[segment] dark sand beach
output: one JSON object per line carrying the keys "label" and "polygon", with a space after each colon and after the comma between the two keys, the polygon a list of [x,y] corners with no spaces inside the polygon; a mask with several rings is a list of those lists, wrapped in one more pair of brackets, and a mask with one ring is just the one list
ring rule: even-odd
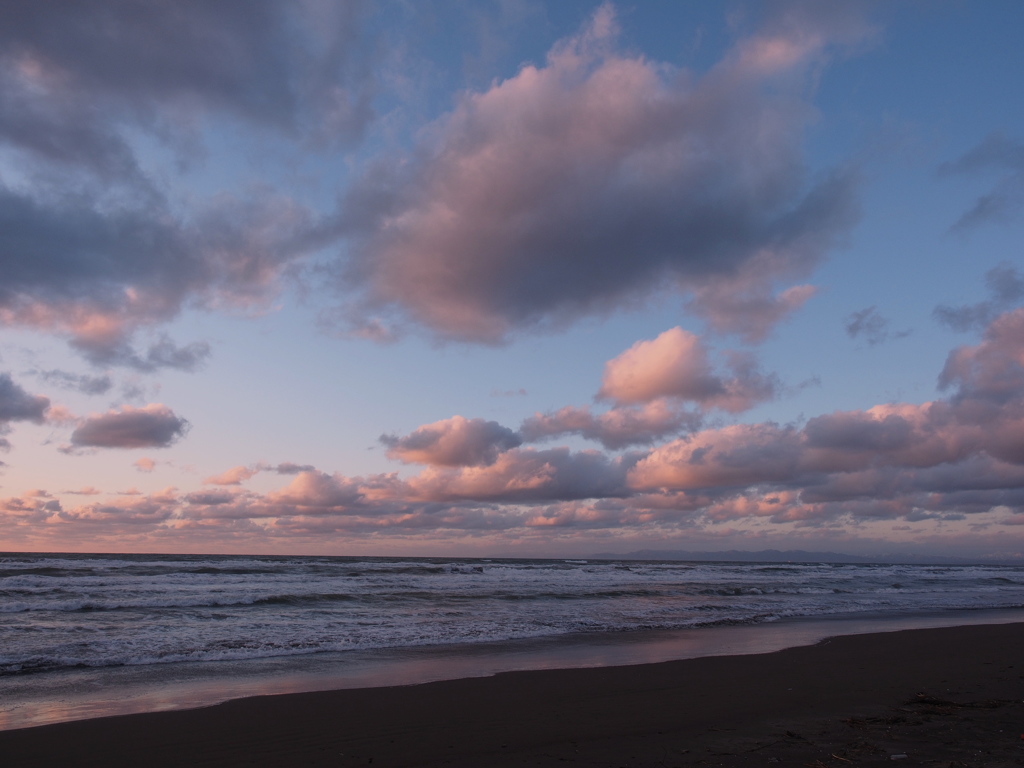
{"label": "dark sand beach", "polygon": [[103,718],[0,732],[0,754],[4,766],[467,766],[623,766],[754,765],[847,766],[897,761],[902,765],[981,766],[1024,765],[1024,623],[902,631],[832,638],[817,645],[758,655],[710,657],[635,666],[519,672],[409,686],[291,694],[240,699],[200,709]]}

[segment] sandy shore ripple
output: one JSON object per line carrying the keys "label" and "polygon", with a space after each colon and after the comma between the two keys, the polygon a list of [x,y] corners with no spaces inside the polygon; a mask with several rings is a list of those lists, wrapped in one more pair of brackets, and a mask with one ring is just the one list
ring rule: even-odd
{"label": "sandy shore ripple", "polygon": [[0,732],[0,752],[4,766],[385,766],[622,766],[761,765],[840,766],[878,764],[965,766],[1024,765],[1024,623],[917,630],[831,638],[819,644],[760,655],[711,657],[636,666],[503,673],[495,676],[407,686],[253,697],[199,709],[104,718]]}

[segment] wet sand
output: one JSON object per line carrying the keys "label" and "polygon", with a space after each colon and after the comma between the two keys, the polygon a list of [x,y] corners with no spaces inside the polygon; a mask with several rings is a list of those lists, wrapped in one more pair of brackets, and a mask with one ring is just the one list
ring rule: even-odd
{"label": "wet sand", "polygon": [[634,666],[517,672],[408,686],[316,692],[240,699],[201,709],[102,718],[0,732],[0,755],[5,766],[293,766],[620,766],[757,765],[844,766],[899,761],[901,765],[986,766],[1024,764],[1024,623],[917,630],[846,636],[767,654],[709,657]]}

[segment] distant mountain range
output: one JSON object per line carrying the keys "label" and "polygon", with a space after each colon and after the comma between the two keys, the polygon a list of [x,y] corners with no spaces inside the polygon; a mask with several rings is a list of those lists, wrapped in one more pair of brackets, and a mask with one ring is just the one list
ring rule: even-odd
{"label": "distant mountain range", "polygon": [[818,552],[799,550],[774,550],[746,551],[736,550],[707,552],[672,550],[655,550],[648,549],[619,554],[605,552],[592,555],[590,559],[668,560],[710,562],[751,562],[838,563],[869,563],[959,565],[979,564],[1024,565],[1024,559],[990,558],[969,558],[901,553],[887,554],[875,556],[861,556],[832,552]]}

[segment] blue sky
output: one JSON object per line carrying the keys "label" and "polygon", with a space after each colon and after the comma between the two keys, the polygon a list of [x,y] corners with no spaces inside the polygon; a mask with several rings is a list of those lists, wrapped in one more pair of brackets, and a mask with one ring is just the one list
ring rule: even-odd
{"label": "blue sky", "polygon": [[50,15],[26,7],[8,11],[0,41],[0,416],[6,448],[0,480],[0,548],[40,550],[579,555],[601,550],[823,548],[868,554],[907,551],[1006,557],[1021,554],[1024,514],[1024,277],[1021,266],[1024,155],[1020,3],[544,3],[254,3],[208,8],[201,3],[82,2]]}

